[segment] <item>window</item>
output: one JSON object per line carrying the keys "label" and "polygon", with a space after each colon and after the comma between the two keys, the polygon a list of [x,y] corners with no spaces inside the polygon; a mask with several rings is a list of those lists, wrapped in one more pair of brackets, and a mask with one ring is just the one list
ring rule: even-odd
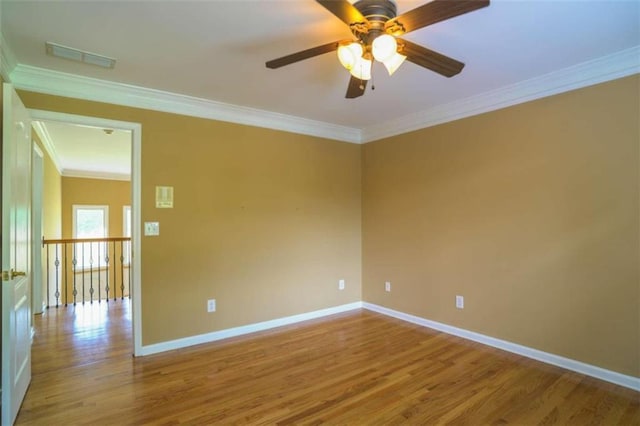
{"label": "window", "polygon": [[[82,205],[73,205],[73,238],[80,239],[89,239],[104,238],[108,236],[108,206]],[[107,248],[106,243],[96,242],[88,242],[86,243],[77,243],[75,249],[75,254],[76,264],[74,269],[88,269],[91,267],[105,266],[105,256]]]}
{"label": "window", "polygon": [[[123,206],[123,236],[131,238],[132,234],[132,227],[131,206]],[[124,242],[123,247],[123,256],[125,265],[129,265],[130,261],[130,253],[131,242]]]}

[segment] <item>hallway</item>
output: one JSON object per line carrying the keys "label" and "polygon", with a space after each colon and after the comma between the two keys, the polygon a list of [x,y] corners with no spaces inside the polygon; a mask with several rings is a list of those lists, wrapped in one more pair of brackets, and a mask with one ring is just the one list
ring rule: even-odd
{"label": "hallway", "polygon": [[[112,301],[63,307],[47,309],[44,315],[34,315],[35,334],[32,349],[32,381],[16,423],[30,422],[31,416],[29,407],[37,407],[38,414],[34,420],[34,424],[54,424],[55,413],[59,413],[62,407],[68,407],[72,412],[87,404],[84,398],[89,399],[91,395],[102,390],[96,384],[102,382],[114,369],[113,360],[120,360],[123,367],[131,363],[133,350],[130,299]],[[96,416],[108,409],[101,404],[92,408]],[[74,425],[78,420],[70,420]]]}

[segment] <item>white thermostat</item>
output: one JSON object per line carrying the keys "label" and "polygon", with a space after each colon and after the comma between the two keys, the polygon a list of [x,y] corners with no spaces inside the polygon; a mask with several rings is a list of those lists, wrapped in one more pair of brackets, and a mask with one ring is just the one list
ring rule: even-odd
{"label": "white thermostat", "polygon": [[173,187],[169,186],[156,186],[156,208],[173,208]]}

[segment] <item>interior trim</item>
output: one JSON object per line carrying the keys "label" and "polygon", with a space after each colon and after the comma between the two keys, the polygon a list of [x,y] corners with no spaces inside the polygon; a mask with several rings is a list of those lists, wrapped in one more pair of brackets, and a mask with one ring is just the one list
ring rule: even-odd
{"label": "interior trim", "polygon": [[45,123],[42,121],[33,120],[32,123],[33,128],[38,135],[45,149],[59,174],[64,177],[70,177],[113,180],[130,181],[131,177],[130,174],[109,172],[92,171],[69,169],[63,169],[60,163],[59,157],[55,148],[55,145],[48,131]]}
{"label": "interior trim", "polygon": [[625,50],[563,69],[497,89],[405,116],[395,120],[386,121],[363,129],[362,139],[363,143],[369,142],[437,125],[531,101],[635,74],[640,73],[640,45]]}
{"label": "interior trim", "polygon": [[82,178],[95,179],[113,180],[124,181],[130,181],[131,177],[129,174],[123,173],[106,172],[94,171],[90,171],[70,169],[64,169],[61,174],[62,177]]}
{"label": "interior trim", "polygon": [[381,314],[486,345],[572,371],[635,390],[640,391],[640,378],[626,375],[571,359],[525,346],[423,318],[367,302],[360,301],[325,309],[232,328],[213,332],[149,345],[142,346],[140,355],[149,355],[183,348],[195,345],[214,342],[220,340],[275,328],[296,323],[362,308]]}
{"label": "interior trim", "polygon": [[430,320],[367,302],[363,302],[363,308],[388,316],[449,334],[526,357],[615,384],[635,390],[640,392],[640,378],[626,375],[571,359],[507,341]]}
{"label": "interior trim", "polygon": [[362,301],[295,315],[276,319],[232,328],[194,336],[143,346],[141,354],[148,355],[182,348],[194,345],[213,342],[224,339],[266,330],[318,318],[362,308]]}
{"label": "interior trim", "polygon": [[16,66],[17,62],[13,53],[3,36],[0,32],[0,74],[5,82],[10,83],[11,81],[11,74]]}
{"label": "interior trim", "polygon": [[[628,49],[491,91],[476,95],[402,117],[398,119],[382,122],[362,129],[344,126],[251,108],[234,105],[140,87],[85,77],[19,64],[10,73],[10,79],[16,88],[41,93],[179,114],[242,124],[320,137],[352,143],[365,143],[491,111],[634,74],[640,73],[640,45]],[[6,45],[2,50],[5,55]]]}
{"label": "interior trim", "polygon": [[32,126],[35,131],[39,137],[42,143],[45,150],[48,154],[54,164],[55,167],[59,174],[62,175],[62,169],[60,163],[59,157],[55,148],[55,145],[45,125],[42,121],[32,120]]}
{"label": "interior trim", "polygon": [[235,123],[320,137],[359,144],[362,134],[359,129],[267,111],[147,88],[102,80],[25,65],[19,63],[11,73],[11,80],[17,89],[58,96],[61,96],[165,112]]}

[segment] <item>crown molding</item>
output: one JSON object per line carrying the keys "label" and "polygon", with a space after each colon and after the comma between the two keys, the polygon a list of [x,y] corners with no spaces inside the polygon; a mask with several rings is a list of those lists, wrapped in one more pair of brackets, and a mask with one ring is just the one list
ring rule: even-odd
{"label": "crown molding", "polygon": [[[192,116],[297,133],[354,143],[365,143],[487,112],[635,74],[640,72],[640,45],[625,50],[491,91],[483,93],[360,129],[245,107],[130,85],[111,82],[19,64],[15,66],[10,74],[10,79],[16,88],[35,92]],[[3,59],[11,53],[2,40],[3,63],[12,61]]]}
{"label": "crown molding", "polygon": [[31,122],[33,128],[39,137],[45,150],[51,159],[59,174],[64,177],[99,179],[113,180],[130,181],[132,177],[127,173],[104,172],[87,170],[65,169],[61,166],[60,159],[55,147],[55,144],[48,131],[45,122],[35,120]]}
{"label": "crown molding", "polygon": [[56,150],[55,145],[48,131],[44,122],[38,121],[32,121],[32,127],[35,131],[39,137],[39,138],[42,143],[45,150],[51,159],[58,172],[61,176],[63,170],[61,166],[59,157]]}
{"label": "crown molding", "polygon": [[593,60],[582,63],[514,84],[405,116],[397,119],[384,122],[362,129],[362,144],[424,128],[499,109],[608,81],[635,74],[640,73],[640,45],[631,48]]}
{"label": "crown molding", "polygon": [[0,32],[0,74],[5,82],[11,82],[11,75],[17,64],[15,57],[11,49],[4,38],[4,37]]}
{"label": "crown molding", "polygon": [[84,170],[65,169],[61,174],[62,177],[97,179],[108,180],[131,181],[131,175],[129,174],[109,172],[104,172]]}
{"label": "crown molding", "polygon": [[354,143],[360,143],[362,133],[359,129],[252,108],[235,105],[125,84],[112,82],[19,64],[11,71],[11,79],[16,88],[34,92],[146,109],[217,120],[320,137]]}

